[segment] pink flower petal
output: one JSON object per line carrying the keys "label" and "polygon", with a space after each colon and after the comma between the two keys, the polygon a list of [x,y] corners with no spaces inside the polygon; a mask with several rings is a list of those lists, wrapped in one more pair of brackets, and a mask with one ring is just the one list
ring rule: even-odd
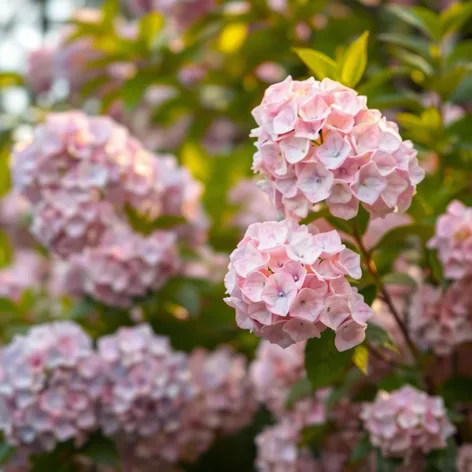
{"label": "pink flower petal", "polygon": [[267,308],[273,313],[281,316],[285,316],[289,313],[290,307],[297,294],[297,289],[296,284],[290,274],[282,272],[277,272],[269,277],[262,294],[262,300],[267,304]]}
{"label": "pink flower petal", "polygon": [[290,310],[290,316],[294,318],[306,320],[312,322],[316,322],[320,314],[324,308],[324,297],[320,297],[316,290],[313,290],[309,288],[303,288],[298,294],[294,301]]}

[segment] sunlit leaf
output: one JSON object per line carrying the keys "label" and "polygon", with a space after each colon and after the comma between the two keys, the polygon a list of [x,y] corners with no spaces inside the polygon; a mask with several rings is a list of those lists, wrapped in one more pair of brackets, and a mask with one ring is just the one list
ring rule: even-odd
{"label": "sunlit leaf", "polygon": [[471,1],[466,3],[454,3],[445,10],[440,14],[440,20],[441,34],[444,36],[448,34],[454,33],[461,29],[461,28],[472,16],[472,5]]}
{"label": "sunlit leaf", "polygon": [[342,83],[350,87],[355,87],[360,81],[364,73],[367,63],[367,47],[369,32],[365,31],[357,40],[350,44],[343,55],[344,59],[340,67],[340,75]]}
{"label": "sunlit leaf", "polygon": [[244,42],[248,34],[248,27],[245,23],[239,22],[234,22],[236,23],[231,23],[224,27],[221,33],[219,38],[218,45],[220,51],[226,54],[231,54],[239,50]]}
{"label": "sunlit leaf", "polygon": [[368,375],[369,352],[366,346],[361,344],[355,347],[352,356],[352,362],[364,375]]}
{"label": "sunlit leaf", "polygon": [[14,86],[19,86],[23,85],[24,82],[22,77],[20,74],[13,72],[1,72],[0,70],[0,89],[3,88]]}
{"label": "sunlit leaf", "polygon": [[300,49],[295,49],[295,51],[300,58],[311,71],[318,80],[321,80],[327,77],[336,80],[338,77],[338,71],[336,62],[325,54],[311,49],[304,48]]}

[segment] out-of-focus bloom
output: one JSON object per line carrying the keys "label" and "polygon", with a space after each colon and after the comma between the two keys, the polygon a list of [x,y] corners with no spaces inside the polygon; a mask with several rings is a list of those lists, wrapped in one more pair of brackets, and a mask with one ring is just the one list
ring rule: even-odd
{"label": "out-of-focus bloom", "polygon": [[97,401],[101,396],[103,389],[103,372],[100,360],[93,351],[91,340],[77,324],[65,321],[32,327],[26,336],[17,336],[1,352],[0,401],[0,427],[9,443],[37,451],[53,450],[56,443],[73,439],[78,444],[84,442],[97,425]]}
{"label": "out-of-focus bloom", "polygon": [[457,460],[456,464],[458,472],[472,472],[472,444],[464,444],[458,449]]}
{"label": "out-of-focus bloom", "polygon": [[288,420],[266,428],[256,437],[257,453],[256,462],[257,470],[261,472],[313,472],[316,468],[316,464],[309,450],[298,446],[300,438],[300,431],[295,424],[291,424]]}
{"label": "out-of-focus bloom", "polygon": [[179,455],[179,446],[176,438],[182,425],[184,408],[195,398],[197,388],[191,384],[191,375],[186,354],[173,351],[167,338],[154,335],[149,325],[140,325],[130,328],[121,328],[116,334],[103,337],[98,342],[99,355],[106,366],[106,381],[105,390],[101,400],[102,405],[100,423],[104,434],[114,437],[128,445],[133,450],[137,457],[159,459],[171,463],[177,462]]}
{"label": "out-of-focus bloom", "polygon": [[47,271],[47,264],[43,257],[34,251],[23,249],[15,253],[13,265],[0,269],[0,298],[7,298],[15,300],[19,300],[23,292],[28,289],[38,290]]}
{"label": "out-of-focus bloom", "polygon": [[442,398],[429,396],[423,392],[407,385],[396,391],[389,393],[382,391],[378,393],[375,401],[364,406],[361,415],[365,427],[370,435],[370,440],[373,445],[379,447],[383,455],[387,457],[403,457],[407,459],[416,451],[427,453],[433,450],[445,448],[448,438],[454,434],[455,429],[448,419]]}
{"label": "out-of-focus bloom", "polygon": [[196,258],[184,261],[180,272],[188,277],[208,280],[215,283],[219,283],[223,282],[227,269],[229,257],[227,254],[215,252],[210,246],[204,245],[197,249]]}
{"label": "out-of-focus bloom", "polygon": [[470,286],[472,281],[469,277],[452,283],[448,288],[444,290],[425,284],[420,287],[412,303],[409,319],[410,320],[412,337],[421,347],[432,349],[438,356],[445,356],[450,354],[457,345],[472,341],[472,321],[470,317],[472,306],[472,297],[470,293]]}
{"label": "out-of-focus bloom", "polygon": [[63,257],[99,245],[105,231],[116,223],[117,217],[123,219],[123,209],[127,205],[152,219],[165,215],[181,217],[187,221],[176,229],[182,237],[198,242],[205,238],[208,224],[199,202],[203,187],[191,177],[187,169],[178,166],[173,156],[161,156],[157,158],[132,137],[125,128],[107,117],[88,117],[79,111],[49,114],[46,122],[36,128],[33,139],[16,147],[12,166],[14,183],[17,189],[30,200],[33,206],[33,222],[32,231],[39,240]]}
{"label": "out-of-focus bloom", "polygon": [[189,64],[183,66],[178,73],[178,81],[186,86],[191,86],[195,85],[204,79],[207,73],[207,69],[203,66],[198,64]]}
{"label": "out-of-focus bloom", "polygon": [[438,217],[436,224],[435,235],[428,243],[428,247],[437,249],[439,258],[443,265],[444,273],[447,278],[454,279],[460,279],[467,275],[472,274],[472,208],[467,207],[459,201],[455,200],[448,205],[446,213]]}
{"label": "out-of-focus bloom", "polygon": [[[229,296],[224,301],[236,310],[236,322],[240,328],[252,330],[257,335],[283,347],[314,337],[320,337],[322,331],[329,328],[336,332],[335,344],[338,350],[343,351],[358,345],[364,340],[367,321],[372,315],[371,310],[357,290],[349,285],[345,275],[357,279],[361,277],[360,256],[346,248],[336,231],[314,234],[309,233],[306,225],[299,226],[294,220],[289,219],[279,222],[255,223],[249,227],[243,239],[230,257],[229,271],[225,278],[225,285]],[[317,230],[313,225],[310,230]]]}
{"label": "out-of-focus bloom", "polygon": [[29,87],[34,94],[41,94],[49,91],[52,86],[54,79],[54,72],[53,68],[54,58],[56,52],[55,48],[43,47],[32,51],[28,55],[27,60],[26,81]]}
{"label": "out-of-focus bloom", "polygon": [[333,215],[345,219],[353,218],[357,213],[360,202],[375,218],[394,212],[404,212],[409,206],[417,185],[424,177],[411,142],[402,140],[396,124],[386,120],[379,111],[366,108],[366,97],[357,95],[355,91],[329,79],[319,82],[312,78],[302,81],[294,81],[289,77],[282,82],[272,85],[267,89],[261,104],[253,110],[253,115],[259,127],[250,134],[257,139],[252,169],[267,179],[269,194],[279,209],[285,211],[286,215],[300,219],[306,217],[314,204],[325,201]]}
{"label": "out-of-focus bloom", "polygon": [[[140,297],[160,288],[170,276],[175,275],[179,266],[179,261],[176,246],[176,236],[173,232],[157,231],[148,236],[143,236],[132,231],[125,226],[106,233],[100,245],[94,248],[87,248],[79,255],[73,258],[72,264],[76,264],[75,269],[81,278],[81,289],[90,296],[111,306],[130,307],[134,297]],[[76,278],[72,276],[71,282],[76,284]]]}
{"label": "out-of-focus bloom", "polygon": [[257,78],[258,78],[262,81],[270,84],[281,81],[286,74],[285,70],[279,63],[266,61],[258,65],[254,72]]}
{"label": "out-of-focus bloom", "polygon": [[226,118],[216,118],[211,124],[205,134],[203,140],[203,144],[206,150],[211,154],[219,154],[228,153],[232,150],[234,141],[240,134],[240,130],[234,122]]}
{"label": "out-of-focus bloom", "polygon": [[254,180],[246,179],[241,179],[229,192],[228,199],[230,203],[239,207],[239,208],[231,223],[245,232],[250,224],[261,222],[280,219],[281,215],[272,204],[266,194],[259,188]]}

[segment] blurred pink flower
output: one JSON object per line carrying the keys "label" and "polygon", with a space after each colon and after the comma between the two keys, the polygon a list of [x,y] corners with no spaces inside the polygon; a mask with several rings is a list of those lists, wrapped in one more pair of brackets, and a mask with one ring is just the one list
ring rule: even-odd
{"label": "blurred pink flower", "polygon": [[[346,248],[336,231],[326,233],[310,234],[306,225],[299,226],[294,220],[289,219],[279,222],[269,221],[250,225],[243,239],[230,257],[229,273],[224,277],[228,296],[224,301],[236,310],[236,321],[239,327],[253,331],[257,335],[283,347],[314,337],[320,337],[322,331],[329,327],[336,332],[335,344],[338,350],[343,351],[358,345],[364,340],[367,321],[372,314],[369,306],[364,303],[363,298],[345,279],[347,275],[356,279],[361,278],[360,259],[359,255]],[[312,226],[309,230],[313,231],[317,228]]]}
{"label": "blurred pink flower", "polygon": [[251,136],[256,137],[257,150],[253,162],[253,170],[263,176],[268,183],[267,191],[279,209],[285,211],[286,216],[305,218],[315,203],[326,201],[333,215],[345,219],[351,219],[357,214],[359,202],[376,218],[395,212],[403,212],[409,207],[416,185],[424,178],[424,171],[420,168],[411,142],[402,140],[396,124],[385,119],[378,110],[367,109],[366,97],[357,95],[355,91],[329,79],[319,82],[312,78],[299,82],[289,77],[282,82],[270,86],[266,91],[261,105],[255,108],[252,113],[259,127],[252,131]]}
{"label": "blurred pink flower", "polygon": [[467,207],[462,203],[457,200],[453,200],[448,206],[445,214],[439,216],[436,222],[436,228],[434,237],[428,241],[428,247],[437,249],[439,258],[443,265],[444,274],[447,278],[454,279],[460,279],[467,275],[472,274],[472,209]]}
{"label": "blurred pink flower", "polygon": [[472,444],[464,444],[458,449],[457,460],[457,468],[458,472],[472,472]]}
{"label": "blurred pink flower", "polygon": [[8,443],[32,451],[51,451],[57,443],[73,439],[76,444],[82,444],[97,427],[97,403],[103,392],[103,365],[93,351],[91,339],[79,326],[72,322],[63,321],[32,327],[25,336],[16,336],[11,343],[3,349],[0,359],[0,408],[2,412],[0,426]]}
{"label": "blurred pink flower", "polygon": [[286,74],[285,69],[279,64],[275,62],[266,61],[258,65],[254,72],[256,76],[262,81],[270,84],[272,83],[281,81]]}
{"label": "blurred pink flower", "polygon": [[215,283],[222,283],[226,272],[229,259],[228,254],[215,252],[210,246],[204,245],[196,249],[197,251],[196,258],[184,260],[182,263],[181,273],[188,277],[208,280]]}
{"label": "blurred pink flower", "polygon": [[380,448],[383,456],[390,457],[401,457],[407,460],[416,451],[420,451],[426,454],[433,450],[445,448],[447,439],[454,434],[455,428],[450,422],[447,416],[445,406],[442,398],[429,396],[423,392],[407,385],[396,391],[389,393],[382,391],[378,393],[374,402],[364,405],[361,415],[365,427],[369,433],[371,443],[375,446]]}
{"label": "blurred pink flower", "polygon": [[33,94],[41,94],[49,91],[53,84],[54,78],[54,58],[57,53],[56,49],[47,47],[43,47],[38,49],[30,51],[27,58],[27,68],[25,78],[27,83]]}

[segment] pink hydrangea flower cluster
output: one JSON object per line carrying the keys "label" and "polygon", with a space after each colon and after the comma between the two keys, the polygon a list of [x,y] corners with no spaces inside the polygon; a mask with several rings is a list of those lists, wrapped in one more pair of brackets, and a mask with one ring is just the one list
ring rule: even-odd
{"label": "pink hydrangea flower cluster", "polygon": [[173,351],[167,338],[155,335],[149,325],[139,325],[131,328],[120,328],[116,334],[102,337],[98,342],[99,355],[106,367],[105,389],[101,401],[101,412],[100,423],[104,434],[119,438],[134,446],[137,455],[141,457],[158,457],[169,462],[175,462],[179,456],[179,449],[175,436],[182,424],[184,408],[194,399],[199,390],[191,383],[191,375],[186,354]]}
{"label": "pink hydrangea flower cluster", "polygon": [[160,288],[167,281],[169,277],[176,274],[179,268],[179,260],[176,248],[176,234],[169,231],[157,231],[147,236],[132,232],[128,227],[121,227],[104,234],[102,242],[98,247],[87,248],[79,255],[73,258],[69,272],[70,293],[85,293],[96,299],[110,306],[131,307],[134,298],[141,297]]}
{"label": "pink hydrangea flower cluster", "polygon": [[124,220],[123,209],[126,205],[151,218],[157,218],[163,215],[180,217],[189,222],[179,226],[178,231],[189,240],[192,230],[196,231],[195,240],[201,241],[206,236],[207,222],[200,205],[201,185],[192,179],[187,169],[178,167],[175,159],[171,156],[155,156],[143,148],[123,127],[106,117],[88,117],[79,111],[49,114],[46,122],[38,127],[31,142],[20,145],[15,149],[12,169],[14,184],[33,204],[33,232],[40,241],[62,256],[66,256],[100,244],[103,234],[119,220]]}
{"label": "pink hydrangea flower cluster", "polygon": [[458,472],[472,472],[472,444],[463,444],[458,450],[457,459],[456,463]]}
{"label": "pink hydrangea flower cluster", "polygon": [[446,213],[438,217],[436,224],[435,235],[428,243],[428,247],[437,249],[439,258],[442,263],[445,276],[450,279],[459,279],[472,274],[472,208],[467,207],[461,202],[454,200],[448,205]]}
{"label": "pink hydrangea flower cluster", "polygon": [[97,426],[97,402],[103,391],[102,378],[102,364],[92,348],[91,338],[74,322],[63,321],[34,327],[24,336],[16,336],[13,341],[2,350],[0,360],[0,427],[7,441],[11,444],[38,451],[52,450],[56,443],[73,439],[77,443],[82,443]]}
{"label": "pink hydrangea flower cluster", "polygon": [[55,48],[45,47],[38,48],[40,49],[32,50],[27,57],[27,69],[25,77],[29,87],[34,94],[41,94],[49,91],[53,83],[54,77],[53,69],[55,52]]}
{"label": "pink hydrangea flower cluster", "polygon": [[[342,244],[339,234],[335,231],[315,234],[310,233],[305,225],[298,225],[292,218],[278,222],[255,223],[249,227],[243,239],[230,257],[229,271],[224,280],[229,296],[224,301],[236,310],[236,321],[239,327],[253,331],[257,335],[283,347],[314,337],[320,337],[322,331],[329,328],[336,332],[335,344],[339,351],[348,350],[364,341],[367,321],[373,313],[356,289],[350,286],[345,275],[356,279],[361,278],[360,257]],[[317,230],[312,226],[311,231]]]}
{"label": "pink hydrangea flower cluster", "polygon": [[277,211],[270,201],[267,195],[259,188],[254,180],[246,179],[242,179],[229,191],[228,200],[231,204],[239,207],[235,215],[232,220],[232,224],[245,232],[247,227],[254,223],[281,219],[281,213]]}
{"label": "pink hydrangea flower cluster", "polygon": [[295,81],[289,76],[282,82],[272,85],[267,89],[261,104],[252,111],[258,126],[251,134],[257,138],[253,169],[268,181],[268,192],[276,206],[288,216],[304,219],[314,204],[325,201],[333,215],[345,219],[351,219],[358,213],[359,202],[376,218],[392,212],[403,212],[409,207],[417,185],[424,177],[411,142],[402,140],[396,124],[387,120],[379,111],[367,108],[366,97],[357,95],[355,91],[327,78],[320,82],[312,78],[302,81]]}
{"label": "pink hydrangea flower cluster", "polygon": [[448,288],[444,289],[425,284],[420,287],[412,302],[409,318],[412,336],[416,343],[424,348],[432,349],[439,356],[448,356],[455,347],[463,343],[472,341],[472,322],[470,315],[472,308],[472,299],[469,288],[472,282],[469,277],[452,283]]}
{"label": "pink hydrangea flower cluster", "polygon": [[308,448],[299,448],[298,443],[300,439],[299,429],[288,421],[265,428],[256,438],[257,453],[256,462],[257,470],[261,472],[312,472],[316,471],[316,463]]}
{"label": "pink hydrangea flower cluster", "polygon": [[432,397],[408,385],[390,393],[380,391],[373,403],[365,404],[361,413],[365,428],[370,435],[371,444],[380,448],[383,456],[390,457],[409,457],[416,451],[420,451],[426,454],[435,449],[445,448],[448,438],[454,434],[455,428],[448,419],[442,397]]}

